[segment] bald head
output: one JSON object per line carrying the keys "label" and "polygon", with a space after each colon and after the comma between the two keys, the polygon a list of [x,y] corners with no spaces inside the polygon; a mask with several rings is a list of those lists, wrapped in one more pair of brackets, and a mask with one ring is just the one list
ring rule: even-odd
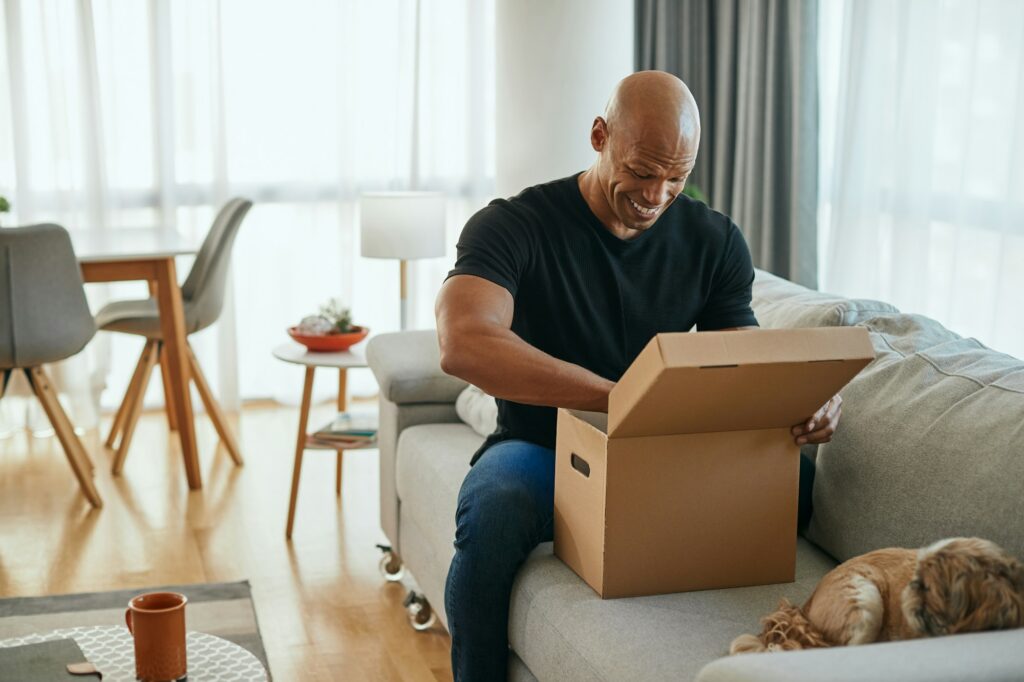
{"label": "bald head", "polygon": [[596,117],[591,130],[591,145],[598,155],[593,166],[580,176],[580,187],[589,206],[607,228],[621,238],[630,239],[652,226],[682,191],[695,163],[700,139],[699,113],[695,100],[686,85],[674,75],[658,71],[646,71],[629,75],[617,85],[608,103],[604,117]]}
{"label": "bald head", "polygon": [[699,142],[700,128],[698,107],[690,91],[683,81],[671,74],[661,71],[643,71],[626,76],[616,87],[606,107],[605,118],[610,130],[620,130],[645,137],[651,135],[661,138],[666,142],[670,140],[682,141],[695,151]]}

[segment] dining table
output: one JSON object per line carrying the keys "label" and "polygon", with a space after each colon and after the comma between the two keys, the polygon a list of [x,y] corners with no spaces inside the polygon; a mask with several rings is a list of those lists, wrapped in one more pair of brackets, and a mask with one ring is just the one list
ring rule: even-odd
{"label": "dining table", "polygon": [[195,255],[198,246],[175,231],[162,228],[112,228],[101,230],[71,231],[72,241],[85,283],[125,281],[148,281],[150,295],[156,297],[166,355],[166,364],[163,375],[168,384],[165,388],[177,429],[189,488],[196,491],[202,487],[189,386],[190,378],[183,300],[177,277],[175,259],[179,256]]}

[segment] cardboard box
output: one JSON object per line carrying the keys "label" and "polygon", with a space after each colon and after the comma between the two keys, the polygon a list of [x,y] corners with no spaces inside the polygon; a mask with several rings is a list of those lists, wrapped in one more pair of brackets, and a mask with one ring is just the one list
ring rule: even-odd
{"label": "cardboard box", "polygon": [[603,598],[623,597],[794,581],[795,569],[799,450],[789,429],[807,419],[875,357],[865,328],[828,328],[659,334],[647,345],[611,392],[608,415],[560,409],[558,413],[554,515],[554,552]]}

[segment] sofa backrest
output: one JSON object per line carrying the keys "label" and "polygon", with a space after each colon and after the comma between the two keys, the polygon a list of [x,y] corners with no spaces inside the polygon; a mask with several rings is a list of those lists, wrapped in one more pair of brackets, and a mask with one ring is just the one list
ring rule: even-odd
{"label": "sofa backrest", "polygon": [[980,536],[991,540],[1024,559],[1024,362],[990,349],[973,339],[962,338],[923,316],[901,315],[869,319],[860,324],[871,331],[877,359],[843,390],[843,418],[832,442],[819,447],[814,488],[814,512],[807,536],[840,561],[878,548],[894,546],[916,547],[950,536]]}
{"label": "sofa backrest", "polygon": [[877,358],[843,390],[843,417],[833,441],[818,448],[814,489],[814,512],[807,536],[840,561],[875,549],[892,546],[916,547],[950,536],[974,535],[989,538],[1024,559],[1024,362],[988,348],[974,339],[964,339],[928,317],[901,313],[889,304],[861,299],[847,299],[811,290],[758,270],[754,286],[753,309],[763,327],[859,325],[869,329]]}

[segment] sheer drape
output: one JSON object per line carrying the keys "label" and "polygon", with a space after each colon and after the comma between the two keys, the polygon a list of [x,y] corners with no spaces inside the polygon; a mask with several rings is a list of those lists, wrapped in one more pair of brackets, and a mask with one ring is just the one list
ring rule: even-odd
{"label": "sheer drape", "polygon": [[[5,224],[55,221],[75,231],[155,226],[201,240],[221,202],[236,194],[257,202],[243,225],[234,251],[231,296],[220,322],[191,341],[226,407],[237,406],[240,397],[294,398],[300,384],[292,368],[272,360],[269,350],[287,339],[283,330],[333,295],[351,303],[355,320],[379,332],[398,328],[398,263],[359,259],[357,210],[360,191],[390,189],[442,189],[450,198],[449,250],[467,214],[487,200],[493,187],[493,2],[474,0],[363,2],[252,2],[247,0],[51,1],[3,0],[0,88],[0,193],[11,197],[14,211]],[[142,345],[137,339],[100,333],[76,369],[63,371],[66,386],[108,387],[102,403],[117,404]],[[451,259],[412,263],[412,325],[433,325],[432,301]],[[143,284],[87,286],[94,309],[112,298],[147,295]],[[353,392],[373,393],[372,376],[364,370],[350,377]],[[163,400],[156,376],[149,390],[150,403]],[[78,424],[94,424],[96,416],[73,410]],[[328,395],[337,385],[325,380],[316,392]],[[179,261],[179,278],[184,279],[191,260]]]}
{"label": "sheer drape", "polygon": [[822,217],[827,244],[822,259],[823,288],[843,294],[885,299],[906,311],[932,316],[962,335],[974,336],[995,349],[1024,357],[1024,320],[1019,313],[1024,281],[1024,95],[1024,3],[1009,0],[917,1],[862,0],[822,5],[823,148]]}

